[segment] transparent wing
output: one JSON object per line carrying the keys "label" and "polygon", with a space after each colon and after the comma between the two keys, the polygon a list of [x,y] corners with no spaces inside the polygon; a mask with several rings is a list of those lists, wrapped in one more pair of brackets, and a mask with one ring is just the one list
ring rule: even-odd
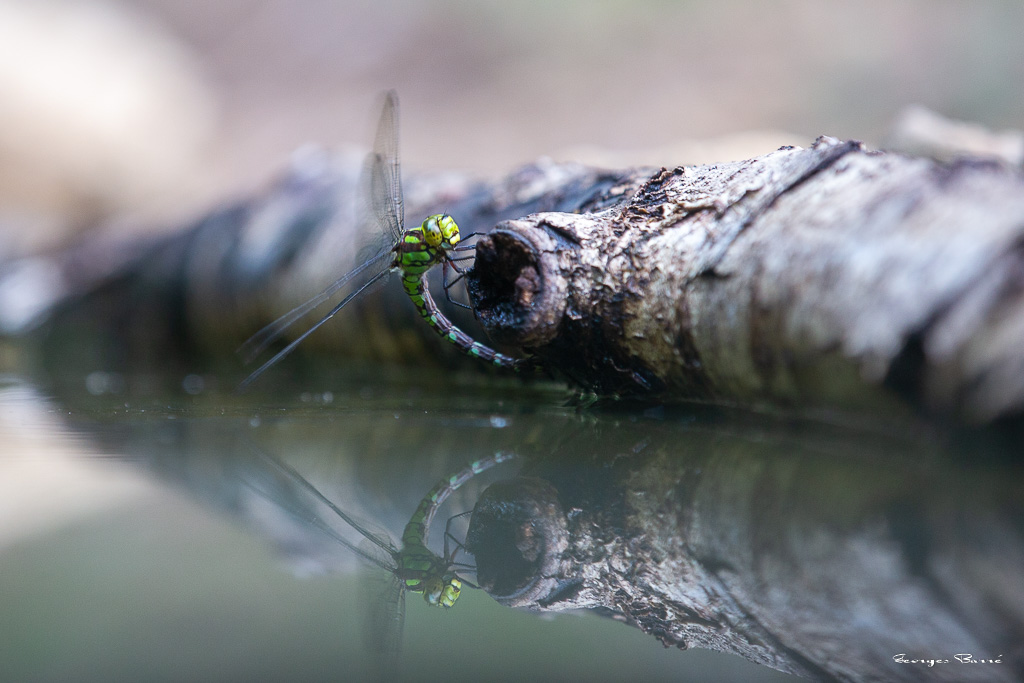
{"label": "transparent wing", "polygon": [[251,337],[237,350],[243,355],[246,363],[250,363],[293,324],[329,299],[352,279],[368,270],[373,274],[389,268],[390,251],[386,249],[382,251],[375,245],[375,253],[361,254],[365,260],[318,294],[266,326]]}
{"label": "transparent wing", "polygon": [[365,599],[363,636],[365,648],[373,654],[373,658],[381,672],[381,679],[395,680],[402,646],[405,614],[405,592],[402,580],[394,573],[385,573],[377,571],[368,575],[366,589],[363,593]]}
{"label": "transparent wing", "polygon": [[[311,484],[288,466],[256,448],[252,447],[266,462],[272,464],[277,473],[250,470],[249,475],[242,479],[242,483],[251,490],[277,506],[303,525],[314,528],[360,557],[388,573],[394,572],[396,565],[393,553],[385,549],[392,547],[390,542],[374,539],[374,543],[382,546],[370,552],[368,544],[357,545],[343,536],[320,516],[309,504],[309,496],[302,497],[295,495],[295,485],[299,484],[301,490],[316,490]],[[282,486],[282,482],[287,482],[291,487]],[[301,482],[295,480],[292,474],[299,478]]]}
{"label": "transparent wing", "polygon": [[398,105],[397,93],[389,90],[385,95],[384,103],[376,134],[373,150],[368,157],[364,169],[364,182],[372,218],[378,223],[381,229],[390,235],[392,245],[400,241],[404,228],[404,205],[399,156]]}
{"label": "transparent wing", "polygon": [[364,205],[359,220],[366,232],[361,242],[367,246],[359,252],[358,265],[318,294],[258,331],[238,349],[247,364],[251,362],[290,327],[303,317],[330,299],[334,294],[359,275],[367,272],[372,276],[369,281],[347,297],[301,336],[246,378],[238,388],[243,389],[288,354],[303,340],[372,283],[379,282],[388,276],[392,248],[401,240],[404,227],[404,203],[398,147],[398,100],[395,91],[388,91],[385,95],[383,108],[376,133],[373,151],[368,156],[363,169],[360,191]]}
{"label": "transparent wing", "polygon": [[390,540],[367,530],[322,493],[295,469],[281,460],[267,453],[253,444],[249,444],[251,450],[260,458],[288,480],[310,494],[321,503],[326,506],[373,545],[377,550],[370,552],[364,543],[358,548],[342,537],[314,513],[310,513],[307,518],[309,522],[372,563],[389,571],[396,567],[394,557],[398,554],[398,550]]}
{"label": "transparent wing", "polygon": [[386,279],[391,270],[383,270],[375,275],[369,280],[347,296],[316,323],[244,379],[237,388],[237,392],[243,391],[253,382],[265,372],[293,351],[297,346],[314,332],[327,322],[352,300],[363,292]]}

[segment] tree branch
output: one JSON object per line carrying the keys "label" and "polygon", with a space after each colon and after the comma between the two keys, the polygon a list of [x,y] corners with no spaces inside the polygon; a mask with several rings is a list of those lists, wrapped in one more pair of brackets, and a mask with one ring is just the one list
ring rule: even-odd
{"label": "tree branch", "polygon": [[886,411],[899,402],[980,422],[1019,414],[1024,403],[1024,180],[1020,173],[988,162],[960,161],[948,165],[891,154],[866,152],[859,144],[822,137],[811,149],[787,148],[750,161],[663,170],[646,178],[630,199],[610,209],[577,215],[547,213],[505,222],[480,242],[470,287],[477,316],[493,339],[528,348],[575,383],[599,393],[800,405],[828,405]]}
{"label": "tree branch", "polygon": [[[785,148],[756,159],[709,166],[601,171],[567,163],[526,166],[494,184],[475,184],[460,176],[412,176],[406,184],[409,220],[444,210],[457,217],[464,233],[482,232],[468,284],[477,320],[455,307],[440,303],[460,328],[509,352],[530,350],[547,368],[571,384],[605,395],[631,395],[657,400],[695,399],[811,409],[836,407],[883,414],[923,410],[981,423],[1020,416],[1024,402],[1024,179],[1019,171],[976,159],[948,163],[864,150],[858,143],[822,138],[810,149]],[[178,357],[190,369],[198,358],[229,357],[249,335],[311,296],[358,263],[364,237],[356,217],[358,164],[333,164],[320,157],[302,162],[264,194],[219,211],[177,234],[124,248],[82,245],[50,258],[66,283],[44,331],[71,331],[55,348],[117,346],[102,357],[165,365]],[[483,371],[436,339],[396,286],[360,298],[300,347],[338,365],[356,359]],[[82,329],[99,339],[81,343]]]}

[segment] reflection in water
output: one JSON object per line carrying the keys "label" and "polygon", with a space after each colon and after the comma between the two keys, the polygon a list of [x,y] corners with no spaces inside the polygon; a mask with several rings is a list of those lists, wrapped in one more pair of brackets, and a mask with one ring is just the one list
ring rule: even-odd
{"label": "reflection in water", "polygon": [[[381,394],[360,386],[351,392],[262,400],[210,393],[155,397],[61,392],[54,408],[87,449],[136,463],[268,539],[301,574],[350,572],[359,566],[354,553],[326,535],[309,514],[288,511],[312,509],[320,522],[329,514],[302,487],[253,452],[252,445],[273,454],[356,520],[372,519],[371,535],[400,532],[430,484],[489,454],[513,450],[523,461],[520,477],[497,468],[465,483],[447,500],[452,514],[474,510],[466,537],[478,569],[476,579],[500,604],[541,611],[585,609],[634,625],[668,644],[733,652],[764,665],[822,680],[1012,680],[1022,675],[1024,556],[1020,472],[1003,450],[961,443],[946,434],[895,434],[710,410],[579,412],[559,407],[550,395],[512,400],[466,389],[437,395],[414,387]],[[579,672],[601,653],[585,657],[587,635],[555,646],[556,659],[540,663],[531,655],[539,646],[526,630],[512,636],[489,615],[453,646],[408,653],[417,673],[442,672],[453,680],[543,671]],[[715,670],[696,670],[699,654],[634,648],[615,657],[618,664],[634,672],[672,655],[660,677],[675,680],[750,680],[778,675],[735,658],[714,660]],[[431,611],[426,629],[456,628],[479,604],[464,598],[448,618]],[[367,654],[336,637],[346,665]],[[1001,658],[1001,664],[959,664],[953,656],[967,653],[979,659]],[[900,653],[911,659],[952,660],[930,666],[895,661]],[[437,528],[427,546],[444,547],[443,529]],[[426,638],[419,631],[408,645],[415,649]],[[348,612],[338,611],[328,621],[349,619]],[[625,643],[631,630],[618,628]]]}
{"label": "reflection in water", "polygon": [[479,582],[502,604],[539,611],[594,609],[639,627],[668,645],[726,650],[780,670],[824,680],[1012,681],[1024,673],[1024,509],[1017,468],[976,466],[890,443],[858,442],[855,458],[840,452],[816,452],[811,441],[776,440],[771,434],[688,429],[682,439],[671,439],[671,428],[638,437],[634,430],[599,428],[576,440],[559,458],[529,463],[518,479],[492,484],[476,505],[466,545],[477,557]]}
{"label": "reflection in water", "polygon": [[[472,567],[456,561],[456,555],[463,546],[450,533],[451,516],[445,529],[443,555],[439,556],[429,549],[426,542],[434,515],[451,495],[474,477],[514,457],[510,452],[500,452],[488,458],[479,460],[435,485],[422,499],[403,531],[401,548],[395,546],[387,535],[369,531],[329,499],[293,468],[270,455],[257,451],[262,462],[269,463],[273,480],[268,486],[252,483],[251,487],[270,501],[276,502],[297,519],[314,527],[369,563],[387,572],[387,578],[369,601],[365,638],[367,649],[376,656],[381,675],[390,678],[396,674],[405,617],[405,591],[422,594],[428,606],[451,608],[459,598],[464,580],[457,572]],[[356,546],[316,512],[316,506],[325,506],[364,539],[363,547]],[[302,497],[311,497],[313,505],[305,505]]]}

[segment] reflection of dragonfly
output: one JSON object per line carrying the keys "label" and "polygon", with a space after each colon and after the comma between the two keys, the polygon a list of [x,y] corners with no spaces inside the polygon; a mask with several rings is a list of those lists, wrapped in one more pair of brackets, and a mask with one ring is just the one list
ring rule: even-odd
{"label": "reflection of dragonfly", "polygon": [[[243,345],[242,350],[251,361],[283,334],[288,327],[325,302],[357,276],[371,277],[344,298],[315,324],[246,378],[240,388],[246,386],[289,353],[309,335],[330,319],[359,294],[395,270],[400,271],[403,286],[420,314],[437,333],[465,353],[500,367],[522,368],[525,361],[502,354],[474,340],[448,320],[437,307],[426,286],[426,273],[437,264],[443,264],[446,277],[448,267],[463,275],[451,253],[471,248],[457,246],[462,239],[455,220],[446,214],[430,215],[421,225],[405,229],[404,206],[398,150],[398,101],[394,90],[386,94],[373,149],[364,166],[363,181],[379,236],[372,255],[317,295],[259,331]],[[446,278],[445,289],[456,282],[448,283]]]}
{"label": "reflection of dragonfly", "polygon": [[455,556],[462,545],[457,540],[455,547],[449,551],[451,517],[446,525],[443,556],[436,555],[426,546],[430,525],[436,512],[449,496],[475,475],[515,457],[513,453],[501,451],[490,457],[479,460],[433,487],[421,501],[402,533],[402,547],[398,548],[383,534],[376,534],[366,529],[324,495],[298,472],[283,462],[264,454],[264,458],[291,480],[310,493],[374,546],[370,548],[356,546],[310,509],[288,508],[291,514],[312,525],[367,561],[389,572],[391,576],[380,605],[371,605],[369,635],[373,648],[394,656],[400,648],[405,609],[405,592],[422,593],[427,604],[447,608],[452,606],[460,596],[463,581],[455,569],[469,567],[455,561]]}

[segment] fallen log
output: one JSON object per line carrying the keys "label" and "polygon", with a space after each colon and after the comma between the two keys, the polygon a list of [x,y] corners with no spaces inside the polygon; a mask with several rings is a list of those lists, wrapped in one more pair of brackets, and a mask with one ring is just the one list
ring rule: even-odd
{"label": "fallen log", "polygon": [[899,403],[982,423],[1020,413],[1024,400],[1024,176],[991,161],[961,160],[947,164],[866,150],[858,143],[822,138],[810,149],[785,148],[758,159],[700,167],[683,167],[635,176],[640,188],[627,200],[603,210],[539,214],[503,223],[479,242],[470,288],[477,317],[495,341],[527,348],[578,385],[598,393],[807,406],[821,405],[887,411]]}
{"label": "fallen log", "polygon": [[[922,410],[978,424],[1019,417],[1024,403],[1024,267],[1024,180],[1020,171],[993,162],[965,159],[948,163],[866,150],[859,143],[823,138],[810,148],[785,148],[756,159],[706,166],[608,171],[548,162],[525,167],[490,185],[453,175],[409,178],[406,203],[409,219],[445,210],[457,217],[464,233],[482,232],[468,286],[476,317],[447,304],[435,280],[435,298],[460,327],[508,352],[529,352],[553,375],[591,393],[664,401],[694,399],[800,409],[837,408],[881,414]],[[48,258],[62,285],[42,327],[44,339],[58,333],[64,350],[84,328],[102,328],[103,346],[116,336],[115,353],[99,353],[102,365],[136,358],[143,366],[178,364],[184,371],[201,371],[200,359],[233,359],[217,366],[229,385],[248,374],[232,354],[247,337],[354,267],[363,246],[356,214],[358,162],[335,163],[316,155],[303,161],[264,194],[216,212],[177,234],[125,247],[86,244]],[[444,348],[395,285],[362,297],[299,348],[337,366],[357,361],[465,371],[485,370]]]}

